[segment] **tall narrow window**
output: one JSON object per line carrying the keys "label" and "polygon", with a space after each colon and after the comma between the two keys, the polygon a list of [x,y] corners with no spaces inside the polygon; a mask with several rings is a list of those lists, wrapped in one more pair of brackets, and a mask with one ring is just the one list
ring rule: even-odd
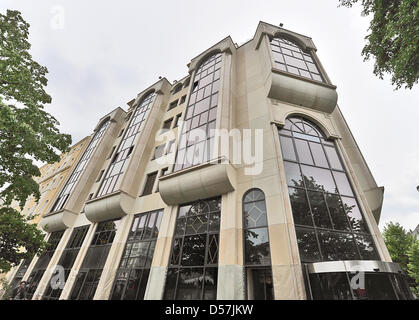
{"label": "tall narrow window", "polygon": [[324,82],[316,65],[312,58],[310,52],[306,52],[301,49],[297,44],[287,39],[283,38],[273,38],[271,41],[271,50],[274,62],[274,67],[280,70],[318,81]]}
{"label": "tall narrow window", "polygon": [[[64,279],[61,279],[61,277],[56,277],[52,276],[49,282],[45,293],[42,299],[45,300],[55,300],[59,299],[63,288],[73,266],[75,260],[78,254],[86,235],[90,225],[85,225],[87,226],[78,227],[74,229],[65,249],[64,250],[58,263],[58,266],[64,267]],[[52,283],[53,278],[57,278],[58,282]]]}
{"label": "tall narrow window", "polygon": [[175,141],[176,140],[172,140],[168,142],[166,150],[166,155],[169,154],[170,154],[174,151]]}
{"label": "tall narrow window", "polygon": [[251,189],[243,196],[243,202],[244,260],[246,271],[246,283],[248,299],[261,300],[271,300],[274,298],[272,274],[268,228],[265,198],[264,193],[258,189]]}
{"label": "tall narrow window", "polygon": [[216,123],[216,119],[220,81],[222,54],[218,53],[211,56],[204,61],[197,70],[194,79],[194,86],[190,95],[184,122],[182,126],[182,133],[179,142],[174,171],[176,171],[212,160]]}
{"label": "tall narrow window", "polygon": [[291,117],[286,120],[285,127],[279,130],[279,135],[289,192],[301,261],[304,263],[331,260],[379,260],[372,236],[365,222],[343,164],[341,161],[333,141],[327,140],[317,126],[300,117]]}
{"label": "tall narrow window", "polygon": [[159,210],[141,214],[135,216],[122,258],[116,276],[111,297],[112,300],[143,300],[147,284],[157,239],[159,233],[163,210]]}
{"label": "tall narrow window", "polygon": [[165,121],[164,122],[162,127],[161,132],[162,133],[166,132],[171,129],[171,125],[172,125],[173,118],[171,118]]}
{"label": "tall narrow window", "polygon": [[173,129],[179,126],[178,125],[180,119],[182,115],[181,113],[177,115],[176,116],[174,122]]}
{"label": "tall narrow window", "polygon": [[59,196],[56,201],[52,207],[51,212],[61,210],[64,206],[68,198],[72,192],[76,184],[83,172],[91,156],[95,150],[99,143],[105,131],[109,125],[110,121],[109,120],[104,123],[94,135],[92,139],[84,152],[75,169],[66,183],[64,187],[61,191]]}
{"label": "tall narrow window", "polygon": [[176,101],[171,102],[169,105],[168,111],[174,108],[178,105],[178,100],[174,100]]}
{"label": "tall narrow window", "polygon": [[191,204],[187,204],[179,206],[171,254],[165,288],[164,299],[193,300],[216,299],[217,287],[218,258],[219,244],[220,216],[221,198],[217,198],[199,201]]}
{"label": "tall narrow window", "polygon": [[147,175],[145,186],[142,194],[143,196],[151,194],[153,189],[154,185],[157,175],[158,171],[151,173]]}
{"label": "tall narrow window", "polygon": [[120,224],[120,220],[111,220],[98,223],[93,239],[84,259],[82,265],[78,274],[70,296],[70,300],[92,300],[96,290],[107,258],[116,233]]}
{"label": "tall narrow window", "polygon": [[166,143],[165,143],[163,144],[162,144],[156,147],[154,151],[153,159],[152,160],[162,157],[164,154],[165,149],[166,145]]}
{"label": "tall narrow window", "polygon": [[143,99],[141,103],[136,108],[131,118],[130,123],[125,132],[122,140],[112,162],[109,166],[108,170],[96,196],[99,197],[116,191],[119,187],[123,177],[125,170],[128,165],[128,161],[129,157],[132,152],[143,129],[154,99],[156,93],[151,93]]}
{"label": "tall narrow window", "polygon": [[45,272],[51,259],[54,254],[57,247],[63,235],[64,231],[52,232],[48,240],[48,246],[46,251],[40,256],[31,273],[28,279],[28,286],[27,284],[28,290],[28,299],[31,299],[37,288],[41,279]]}

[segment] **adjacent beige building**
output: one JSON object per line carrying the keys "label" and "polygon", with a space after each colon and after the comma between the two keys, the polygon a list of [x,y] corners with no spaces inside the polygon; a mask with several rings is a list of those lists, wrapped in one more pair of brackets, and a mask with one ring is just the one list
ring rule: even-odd
{"label": "adjacent beige building", "polygon": [[228,36],[189,61],[186,76],[172,84],[165,77],[146,88],[128,102],[128,111],[118,108],[100,118],[81,157],[40,222],[52,246],[48,252],[32,261],[24,277],[30,284],[29,292],[33,299],[344,299],[409,299],[411,295],[398,265],[392,262],[377,225],[381,212],[383,189],[377,185],[337,105],[337,90],[316,55],[317,50],[311,38],[261,21],[252,39],[238,47]]}

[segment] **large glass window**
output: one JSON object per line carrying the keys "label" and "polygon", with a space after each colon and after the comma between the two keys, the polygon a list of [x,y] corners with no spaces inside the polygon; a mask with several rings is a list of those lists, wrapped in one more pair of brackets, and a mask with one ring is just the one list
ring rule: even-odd
{"label": "large glass window", "polygon": [[159,233],[163,210],[159,210],[141,214],[135,216],[123,255],[116,276],[111,297],[112,300],[142,300],[144,297],[157,239]]}
{"label": "large glass window", "polygon": [[92,300],[94,296],[97,287],[105,264],[116,233],[120,224],[120,219],[101,222],[99,222],[90,246],[83,261],[82,265],[78,274],[70,296],[70,300]]}
{"label": "large glass window", "polygon": [[216,299],[217,287],[219,240],[221,197],[211,199],[203,200],[190,204],[181,205],[179,207],[171,253],[166,281],[164,298],[168,299],[187,300]]}
{"label": "large glass window", "polygon": [[291,117],[286,120],[285,126],[279,130],[279,136],[294,220],[301,261],[306,262],[333,260],[379,260],[373,240],[364,219],[348,178],[333,141],[327,140],[319,128],[312,123],[300,117]]}
{"label": "large glass window", "polygon": [[189,99],[179,144],[174,169],[176,171],[212,160],[216,122],[220,77],[222,58],[222,53],[212,55],[204,61],[197,70],[194,79],[193,87]]}
{"label": "large glass window", "polygon": [[104,123],[101,126],[94,135],[74,170],[70,176],[70,177],[61,191],[59,196],[53,206],[51,212],[57,211],[62,209],[80,177],[82,174],[91,156],[95,150],[99,143],[106,130],[109,125],[110,121],[109,120]]}
{"label": "large glass window", "polygon": [[54,254],[57,247],[63,235],[64,231],[52,232],[48,240],[48,246],[46,251],[41,255],[37,261],[29,277],[27,283],[28,281],[27,288],[28,288],[27,295],[27,299],[31,299],[37,288],[41,279],[45,272],[51,259]]}
{"label": "large glass window", "polygon": [[[57,282],[53,283],[51,282],[54,276],[52,276],[42,300],[55,300],[59,299],[63,288],[67,280],[76,258],[78,254],[86,235],[90,225],[85,225],[87,226],[78,227],[74,229],[65,249],[64,250],[59,261],[58,266],[62,267],[64,272],[64,279],[57,278]],[[61,284],[60,280],[64,280]]]}
{"label": "large glass window", "polygon": [[271,50],[274,62],[274,67],[280,70],[318,81],[324,82],[320,73],[310,53],[304,51],[295,43],[287,39],[283,38],[273,38],[271,41]]}
{"label": "large glass window", "polygon": [[143,99],[141,103],[136,108],[131,118],[130,124],[124,133],[124,136],[113,158],[103,181],[96,196],[99,197],[111,193],[119,188],[124,173],[129,162],[128,160],[135,146],[144,127],[156,93],[151,93]]}
{"label": "large glass window", "polygon": [[[361,274],[341,272],[333,272],[329,273],[318,273],[309,275],[310,284],[309,297],[307,298],[318,300],[407,300],[414,298],[408,288],[407,289],[405,276],[401,274],[375,273],[367,272]],[[362,277],[364,281],[353,281],[353,276]],[[355,282],[356,288],[352,286]]]}
{"label": "large glass window", "polygon": [[260,300],[270,300],[274,298],[271,263],[267,216],[265,198],[264,193],[258,189],[251,189],[244,195],[242,204],[243,208],[243,221],[244,243],[244,261],[246,272],[246,279],[247,295],[249,299]]}

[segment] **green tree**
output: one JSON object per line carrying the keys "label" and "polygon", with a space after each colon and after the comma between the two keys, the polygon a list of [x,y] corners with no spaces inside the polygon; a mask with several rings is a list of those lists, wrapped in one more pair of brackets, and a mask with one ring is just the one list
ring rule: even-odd
{"label": "green tree", "polygon": [[12,201],[17,201],[22,209],[29,196],[33,195],[39,201],[39,186],[32,177],[40,176],[40,172],[34,161],[53,163],[59,160],[58,151],[67,152],[72,141],[70,136],[59,132],[58,126],[59,122],[51,115],[44,110],[44,105],[51,102],[51,97],[45,92],[44,88],[47,84],[47,68],[35,62],[29,52],[31,46],[28,41],[29,25],[22,17],[19,11],[7,10],[6,14],[0,13],[0,202],[2,206],[0,210],[0,273],[9,270],[11,266],[18,264],[21,259],[29,258],[42,252],[45,247],[42,234],[35,226],[29,223],[30,219],[24,217],[11,207]]}
{"label": "green tree", "polygon": [[408,250],[407,253],[409,259],[409,263],[407,264],[407,268],[409,276],[413,279],[415,280],[415,286],[411,286],[412,293],[413,291],[418,298],[419,296],[419,240],[415,239]]}
{"label": "green tree", "polygon": [[363,8],[362,15],[366,16],[372,14],[373,16],[369,28],[369,33],[365,38],[367,42],[362,51],[365,60],[369,60],[373,55],[375,61],[373,73],[382,80],[385,73],[391,74],[392,80],[392,84],[396,86],[396,90],[403,86],[410,89],[418,82],[419,74],[419,1],[413,0],[339,0],[341,6],[350,7],[355,3],[360,2]]}
{"label": "green tree", "polygon": [[385,227],[382,234],[386,245],[392,260],[400,265],[403,271],[407,272],[408,269],[407,266],[409,262],[409,258],[407,254],[408,250],[411,245],[413,241],[413,237],[398,223],[389,222]]}

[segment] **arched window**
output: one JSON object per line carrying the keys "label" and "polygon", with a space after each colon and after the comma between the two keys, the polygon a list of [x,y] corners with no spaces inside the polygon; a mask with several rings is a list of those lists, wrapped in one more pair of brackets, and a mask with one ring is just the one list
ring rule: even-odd
{"label": "arched window", "polygon": [[287,39],[280,37],[271,39],[271,46],[272,54],[274,62],[274,67],[280,70],[284,71],[301,76],[307,78],[319,81],[324,82],[320,73],[310,53],[304,51],[295,43]]}
{"label": "arched window", "polygon": [[246,281],[247,295],[248,299],[263,300],[270,300],[274,298],[273,287],[271,264],[270,249],[267,217],[266,206],[264,193],[258,189],[250,189],[243,197],[242,205],[243,211],[244,255],[244,261],[246,272]]}
{"label": "arched window", "polygon": [[166,281],[164,299],[189,300],[201,300],[216,299],[217,291],[218,258],[220,225],[221,197],[211,199],[203,200],[188,204],[180,205],[176,222],[168,271]]}
{"label": "arched window", "polygon": [[133,114],[130,118],[130,122],[124,133],[124,137],[122,139],[117,151],[114,156],[97,194],[96,198],[113,192],[119,188],[123,175],[128,164],[127,162],[138,140],[140,133],[143,129],[154,99],[157,93],[153,92],[148,94],[136,108]]}
{"label": "arched window", "polygon": [[191,92],[182,129],[182,134],[179,142],[174,171],[176,171],[212,160],[216,123],[216,119],[218,100],[218,93],[220,84],[220,80],[222,53],[217,53],[210,56],[202,62],[195,74]]}
{"label": "arched window", "polygon": [[279,136],[295,226],[301,262],[308,262],[344,260],[379,260],[371,234],[365,222],[343,164],[333,142],[327,139],[319,128],[314,124],[301,117],[294,116],[287,119],[284,127],[279,130]]}

